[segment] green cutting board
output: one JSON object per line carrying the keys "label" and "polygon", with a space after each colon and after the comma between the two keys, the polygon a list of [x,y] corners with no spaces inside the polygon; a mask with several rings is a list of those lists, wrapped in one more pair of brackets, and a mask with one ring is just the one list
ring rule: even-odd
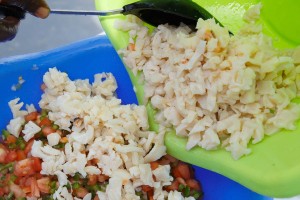
{"label": "green cutting board", "polygon": [[[165,142],[169,153],[177,158],[192,164],[205,168],[223,175],[232,179],[249,188],[254,191],[267,196],[276,197],[291,197],[300,194],[300,121],[297,121],[297,130],[291,131],[281,131],[271,136],[266,136],[263,141],[255,145],[249,145],[253,153],[238,160],[233,160],[229,152],[223,150],[207,151],[197,147],[189,151],[185,150],[186,139],[177,137],[174,132],[166,133]],[[300,45],[300,0],[283,0],[279,1],[271,0],[212,0],[194,1],[206,9],[222,23],[226,27],[234,34],[243,25],[242,16],[246,9],[255,4],[261,2],[263,6],[261,16],[261,21],[264,25],[264,32],[273,38],[275,46],[281,48],[288,48]],[[128,42],[128,34],[114,29],[114,20],[125,18],[121,14],[100,18],[101,24],[116,50],[126,47]],[[95,0],[97,10],[107,10],[121,8],[122,6],[137,1],[135,0]],[[143,86],[139,84],[137,78],[128,70],[132,81],[138,91],[136,93],[140,104],[144,104],[143,99]],[[154,112],[148,104],[148,112],[152,129],[155,129],[156,125],[153,119]],[[300,103],[299,98],[296,102]]]}

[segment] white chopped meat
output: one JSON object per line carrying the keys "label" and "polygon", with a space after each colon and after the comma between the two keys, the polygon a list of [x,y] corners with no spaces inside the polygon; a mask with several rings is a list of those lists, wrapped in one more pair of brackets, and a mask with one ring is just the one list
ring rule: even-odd
{"label": "white chopped meat", "polygon": [[69,139],[73,140],[81,144],[88,144],[92,142],[94,138],[94,128],[92,126],[88,126],[87,130],[84,132],[79,132],[81,133],[76,132],[72,132],[72,134],[70,134]]}
{"label": "white chopped meat", "polygon": [[137,167],[139,167],[140,175],[140,177],[144,185],[148,185],[152,187],[154,183],[153,176],[152,178],[152,173],[148,173],[152,171],[151,170],[150,164],[141,164]]}
{"label": "white chopped meat", "polygon": [[26,109],[28,113],[31,113],[37,111],[34,105],[32,104],[28,105],[27,103],[26,105]]}
{"label": "white chopped meat", "polygon": [[24,117],[17,117],[11,120],[10,121],[6,128],[7,128],[7,129],[10,133],[16,137],[19,137],[20,133],[20,132],[22,129],[22,127],[25,121]]}
{"label": "white chopped meat", "polygon": [[62,186],[67,185],[68,181],[68,178],[66,174],[61,171],[56,171],[54,174],[57,176],[59,184]]}
{"label": "white chopped meat", "polygon": [[72,194],[70,193],[69,192],[67,188],[65,187],[60,186],[55,192],[53,195],[53,199],[62,200],[73,200]]}
{"label": "white chopped meat", "polygon": [[48,135],[47,134],[47,139],[48,143],[50,146],[54,146],[58,144],[61,138],[61,137],[57,132],[53,132],[55,133],[52,133]]}
{"label": "white chopped meat", "polygon": [[[95,83],[89,84],[88,80],[79,80],[73,81],[65,74],[54,68],[49,70],[44,76],[46,87],[45,91],[39,104],[41,108],[49,110],[48,117],[63,130],[69,131],[66,137],[63,151],[54,148],[62,142],[62,132],[56,132],[52,133],[47,136],[48,144],[44,144],[40,141],[34,141],[31,152],[32,156],[38,157],[42,159],[42,167],[41,174],[57,176],[59,186],[54,194],[54,198],[59,199],[68,199],[70,196],[65,186],[69,183],[68,176],[73,176],[78,172],[84,179],[88,175],[105,175],[110,177],[108,185],[105,192],[97,192],[98,197],[102,200],[118,200],[122,199],[129,200],[138,200],[140,197],[136,195],[136,191],[141,189],[141,185],[149,185],[154,187],[154,193],[158,200],[167,197],[167,192],[162,190],[163,186],[170,185],[172,180],[170,173],[170,166],[161,166],[152,172],[149,162],[158,160],[167,153],[164,144],[164,129],[159,131],[159,134],[148,130],[149,126],[148,122],[147,113],[145,106],[129,105],[121,105],[121,100],[116,98],[115,91],[117,87],[115,79],[112,74],[106,73],[95,75]],[[90,199],[89,193],[82,199]],[[158,177],[157,180],[153,180],[154,175]],[[96,165],[90,165],[91,162],[96,163]]]}
{"label": "white chopped meat", "polygon": [[98,168],[94,166],[86,166],[85,169],[84,169],[87,174],[92,175],[97,175],[101,173],[101,170]]}
{"label": "white chopped meat", "polygon": [[86,194],[82,200],[92,200],[92,195],[93,194],[90,193]]}
{"label": "white chopped meat", "polygon": [[17,99],[14,99],[8,102],[10,109],[13,115],[13,118],[22,117],[26,115],[27,113],[28,115],[28,112],[24,110],[21,110],[22,106],[23,108],[24,103],[22,102],[18,103],[20,100],[20,98],[15,98]]}
{"label": "white chopped meat", "polygon": [[170,165],[162,165],[158,167],[158,168],[153,171],[153,176],[154,174],[155,178],[156,181],[169,182],[173,181],[173,177],[171,176],[170,175]]}
{"label": "white chopped meat", "polygon": [[[153,108],[157,110],[155,117],[157,123],[167,128],[173,127],[179,136],[189,137],[185,148],[189,150],[196,146],[209,150],[217,149],[223,147],[232,153],[233,158],[237,159],[251,152],[248,148],[248,143],[257,143],[263,140],[265,134],[272,134],[283,128],[290,130],[295,129],[295,122],[300,116],[299,104],[291,105],[291,100],[299,95],[300,77],[298,57],[300,51],[296,49],[292,58],[288,53],[282,52],[274,48],[270,39],[262,33],[262,28],[258,21],[262,5],[258,4],[249,9],[244,16],[245,24],[237,34],[231,36],[227,29],[219,25],[212,19],[207,20],[199,19],[196,27],[197,31],[192,33],[186,25],[176,27],[165,25],[159,25],[153,33],[131,16],[120,28],[125,31],[124,25],[128,24],[129,36],[129,47],[119,51],[125,63],[134,74],[141,72],[140,81],[144,86],[145,103],[150,102]],[[155,158],[151,151],[145,158],[146,162]],[[249,120],[257,124],[255,128],[244,122]],[[243,145],[238,141],[243,137]],[[159,150],[154,147],[152,151]]]}
{"label": "white chopped meat", "polygon": [[38,125],[31,121],[27,122],[29,123],[26,123],[24,128],[22,132],[24,133],[24,136],[23,137],[26,142],[27,142],[32,138],[33,138],[35,134],[40,132],[41,130],[41,129]]}
{"label": "white chopped meat", "polygon": [[106,193],[109,200],[118,200],[122,199],[122,186],[126,184],[129,180],[131,177],[129,173],[125,170],[124,170],[119,169],[114,171],[110,179],[109,180],[109,185],[107,186]]}
{"label": "white chopped meat", "polygon": [[105,192],[97,191],[97,195],[99,199],[104,200],[108,200],[108,197],[106,193]]}

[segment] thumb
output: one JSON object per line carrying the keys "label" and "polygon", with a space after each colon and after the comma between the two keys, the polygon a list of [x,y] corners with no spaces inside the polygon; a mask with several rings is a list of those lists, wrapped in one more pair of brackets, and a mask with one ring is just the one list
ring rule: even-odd
{"label": "thumb", "polygon": [[17,6],[27,11],[33,15],[37,17],[44,18],[48,17],[49,13],[50,13],[50,9],[46,2],[43,0],[0,0],[0,3],[6,4],[13,5]]}
{"label": "thumb", "polygon": [[16,36],[19,24],[20,21],[17,18],[8,16],[3,19],[0,19],[0,41],[6,41],[11,40]]}

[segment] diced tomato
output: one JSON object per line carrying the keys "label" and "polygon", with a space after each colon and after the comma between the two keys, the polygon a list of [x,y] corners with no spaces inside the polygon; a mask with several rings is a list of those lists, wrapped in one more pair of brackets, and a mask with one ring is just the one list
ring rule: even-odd
{"label": "diced tomato", "polygon": [[179,182],[176,180],[174,180],[171,185],[165,187],[165,189],[168,191],[172,191],[170,190],[174,191],[172,190],[178,190],[179,186]]}
{"label": "diced tomato", "polygon": [[37,180],[33,177],[31,177],[31,195],[34,197],[40,197],[40,191],[38,187]]}
{"label": "diced tomato", "polygon": [[42,128],[42,132],[44,136],[47,136],[52,133],[56,132],[57,131],[50,126],[45,126]]}
{"label": "diced tomato", "polygon": [[95,185],[97,183],[98,179],[97,175],[88,175],[88,180],[87,184],[90,185]]}
{"label": "diced tomato", "polygon": [[41,159],[36,157],[33,157],[31,158],[32,162],[32,166],[34,170],[34,171],[39,172],[42,170],[41,161]]}
{"label": "diced tomato", "polygon": [[43,177],[43,175],[39,173],[36,173],[34,176],[37,180]]}
{"label": "diced tomato", "polygon": [[34,111],[36,112],[32,112],[24,116],[26,122],[33,121],[35,121],[38,117],[39,113],[38,115],[38,112]]}
{"label": "diced tomato", "polygon": [[180,182],[178,183],[181,184],[186,185],[186,183],[184,179],[180,177],[176,178],[176,181]]}
{"label": "diced tomato", "polygon": [[46,117],[42,119],[39,123],[39,125],[40,127],[45,126],[51,126],[52,124],[51,120],[48,118]]}
{"label": "diced tomato", "polygon": [[31,186],[25,186],[21,187],[21,188],[25,194],[27,194],[31,193]]}
{"label": "diced tomato", "polygon": [[154,191],[152,190],[148,191],[147,194],[148,200],[154,200],[154,196],[153,198],[154,194]]}
{"label": "diced tomato", "polygon": [[98,180],[100,183],[104,182],[109,179],[109,176],[103,174],[99,174],[101,175],[98,175]]}
{"label": "diced tomato", "polygon": [[34,139],[32,139],[28,141],[25,147],[24,151],[25,155],[29,155],[28,154],[31,150],[33,143],[34,143]]}
{"label": "diced tomato", "polygon": [[10,150],[12,151],[9,151],[6,157],[7,158],[5,158],[7,163],[16,161],[17,159],[17,152],[14,150]]}
{"label": "diced tomato", "polygon": [[5,193],[4,188],[0,187],[0,196],[4,196]]}
{"label": "diced tomato", "polygon": [[12,144],[16,143],[17,139],[15,136],[10,134],[11,135],[8,135],[5,141],[6,144]]}
{"label": "diced tomato", "polygon": [[42,193],[46,193],[46,194],[50,193],[50,187],[49,182],[50,184],[50,178],[48,177],[45,177],[41,178],[37,180],[37,184],[39,189]]}
{"label": "diced tomato", "polygon": [[22,187],[22,190],[25,185],[27,178],[28,177],[17,177],[16,181],[14,182],[17,184]]}
{"label": "diced tomato", "polygon": [[16,154],[17,152],[17,161],[19,161],[25,159],[26,159],[26,155],[24,151],[22,150],[17,150]]}
{"label": "diced tomato", "polygon": [[29,158],[16,162],[14,169],[14,174],[17,176],[24,176],[31,175],[35,174],[35,171],[32,164],[32,160]]}
{"label": "diced tomato", "polygon": [[91,161],[91,165],[97,166],[97,164],[99,161],[99,159],[95,158],[94,157]]}
{"label": "diced tomato", "polygon": [[164,157],[169,160],[169,161],[173,163],[177,161],[177,159],[168,154],[167,153]]}
{"label": "diced tomato", "polygon": [[148,185],[142,185],[141,187],[142,191],[147,192],[148,192],[154,189],[150,186]]}
{"label": "diced tomato", "polygon": [[8,150],[4,145],[0,144],[0,163],[8,163],[6,162],[6,158],[7,156],[9,151]]}
{"label": "diced tomato", "polygon": [[181,175],[177,167],[174,167],[172,170],[172,175],[176,178],[181,177]]}
{"label": "diced tomato", "polygon": [[190,188],[198,191],[201,190],[201,187],[199,183],[194,179],[188,179],[186,182],[186,183]]}
{"label": "diced tomato", "polygon": [[26,197],[25,193],[23,191],[20,187],[21,186],[16,185],[12,183],[11,183],[9,187],[10,191],[14,193],[15,198],[21,198]]}
{"label": "diced tomato", "polygon": [[14,182],[15,184],[20,185],[20,180],[21,182],[22,177],[17,177]]}
{"label": "diced tomato", "polygon": [[74,189],[76,197],[83,198],[84,197],[89,193],[87,189],[83,187],[81,187],[79,188],[75,190]]}
{"label": "diced tomato", "polygon": [[6,192],[6,194],[10,192],[10,189],[8,185],[5,186],[0,188],[2,188],[4,192],[5,194]]}
{"label": "diced tomato", "polygon": [[178,171],[183,179],[187,180],[191,178],[190,170],[188,164],[184,163],[180,163],[175,167],[179,170]]}
{"label": "diced tomato", "polygon": [[164,157],[163,157],[159,160],[159,164],[162,165],[166,165],[170,164],[171,161],[168,159]]}
{"label": "diced tomato", "polygon": [[159,163],[155,161],[154,161],[150,163],[151,169],[154,170],[158,168],[159,167]]}

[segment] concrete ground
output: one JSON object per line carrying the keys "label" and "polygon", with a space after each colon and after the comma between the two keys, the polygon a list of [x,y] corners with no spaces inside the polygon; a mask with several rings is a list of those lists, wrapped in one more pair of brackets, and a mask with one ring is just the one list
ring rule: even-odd
{"label": "concrete ground", "polygon": [[[42,51],[50,49],[87,38],[97,35],[103,32],[97,16],[83,16],[51,15],[45,20],[35,18],[29,14],[27,14],[25,19],[21,23],[18,33],[15,39],[11,41],[3,43],[0,43],[0,58]],[[49,6],[53,9],[71,9],[94,10],[94,0],[66,0],[60,1],[48,0]]]}

